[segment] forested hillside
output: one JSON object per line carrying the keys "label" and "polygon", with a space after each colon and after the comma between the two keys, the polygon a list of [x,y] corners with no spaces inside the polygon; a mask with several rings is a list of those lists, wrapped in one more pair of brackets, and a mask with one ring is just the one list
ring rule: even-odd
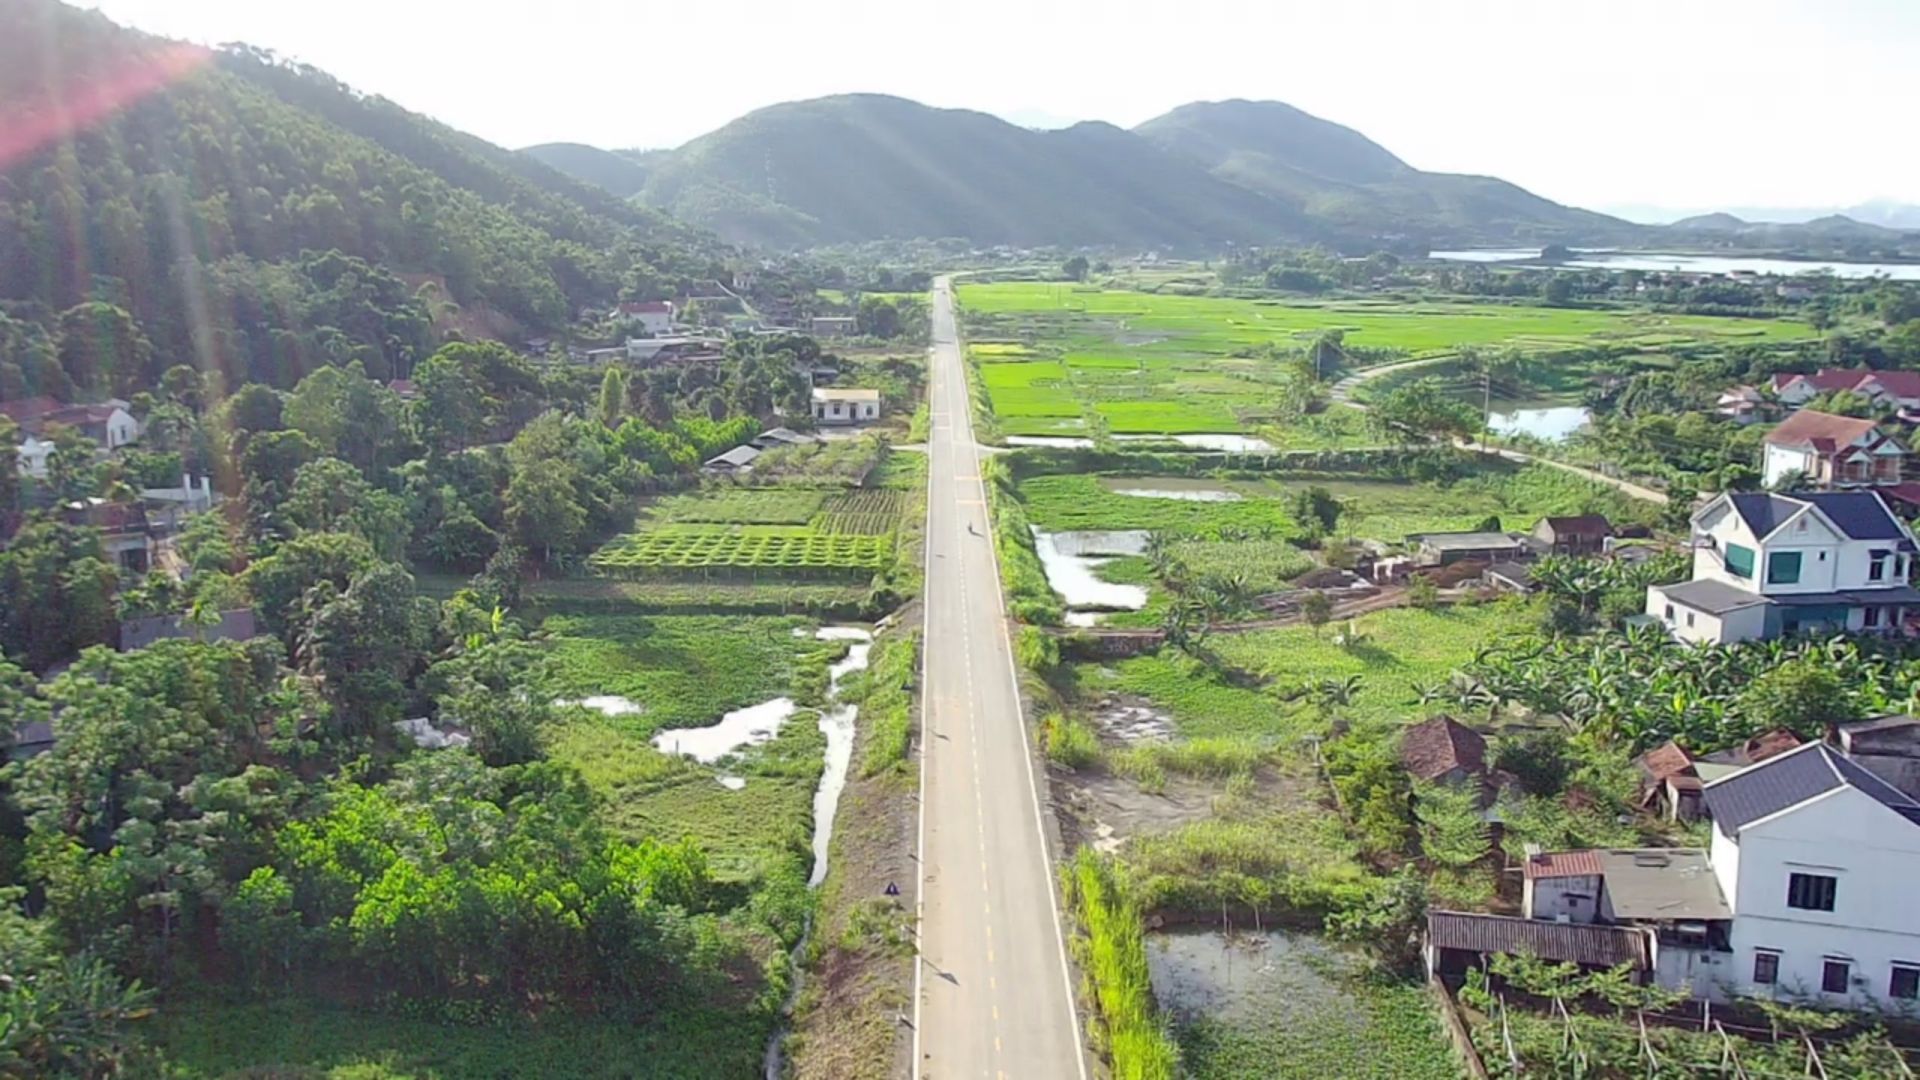
{"label": "forested hillside", "polygon": [[485,336],[553,331],[583,303],[665,295],[679,280],[712,275],[718,243],[532,161],[352,91],[321,73],[240,48],[214,54],[146,37],[49,0],[18,0],[0,9],[0,94],[8,118],[0,152],[0,339],[6,342],[0,397],[131,390],[178,362],[221,373],[229,386],[252,380],[287,388],[322,362],[358,359],[375,378],[405,373],[449,329]]}

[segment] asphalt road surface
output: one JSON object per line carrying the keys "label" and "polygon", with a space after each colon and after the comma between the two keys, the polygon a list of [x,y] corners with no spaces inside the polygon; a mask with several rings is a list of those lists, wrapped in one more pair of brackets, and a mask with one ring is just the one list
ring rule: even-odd
{"label": "asphalt road surface", "polygon": [[974,441],[948,280],[940,279],[933,292],[924,668],[918,899],[920,938],[914,997],[914,1060],[917,1077],[1025,1080],[1085,1080],[1087,1073],[1071,989],[1055,883],[1041,816],[1040,786],[1019,704],[1007,619],[993,550],[980,468],[983,455]]}

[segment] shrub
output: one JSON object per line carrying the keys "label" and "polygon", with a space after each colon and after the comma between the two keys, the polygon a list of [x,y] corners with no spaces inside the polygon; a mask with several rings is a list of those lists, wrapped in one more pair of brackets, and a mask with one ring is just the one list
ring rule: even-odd
{"label": "shrub", "polygon": [[1045,754],[1050,761],[1076,771],[1082,770],[1100,763],[1102,752],[1097,737],[1093,731],[1084,721],[1057,713],[1050,713],[1042,719],[1042,737]]}
{"label": "shrub", "polygon": [[875,646],[868,670],[850,700],[858,703],[861,710],[860,722],[868,733],[860,764],[861,775],[870,777],[886,771],[902,771],[908,758],[912,737],[914,699],[920,642],[918,632],[885,638]]}
{"label": "shrub", "polygon": [[1075,936],[1074,949],[1091,987],[1100,1025],[1096,1030],[1096,1044],[1103,1044],[1111,1063],[1113,1076],[1121,1080],[1171,1080],[1176,1075],[1178,1058],[1176,1046],[1154,1016],[1140,907],[1128,898],[1112,861],[1084,847],[1062,871],[1064,901],[1077,918],[1080,933]]}
{"label": "shrub", "polygon": [[1036,626],[1026,625],[1019,628],[1015,645],[1016,657],[1022,666],[1038,675],[1045,676],[1054,670],[1060,662],[1060,651],[1058,643],[1047,631]]}

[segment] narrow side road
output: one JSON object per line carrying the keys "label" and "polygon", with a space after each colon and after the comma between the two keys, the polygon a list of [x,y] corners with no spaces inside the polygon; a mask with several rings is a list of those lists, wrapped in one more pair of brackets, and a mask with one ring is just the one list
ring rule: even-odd
{"label": "narrow side road", "polygon": [[[1665,506],[1669,501],[1668,496],[1662,492],[1590,469],[1510,449],[1489,447],[1488,452],[1497,454],[1507,460],[1523,464],[1538,463],[1612,487],[1632,497]],[[1420,368],[1454,358],[1450,353],[1393,363],[1358,371],[1341,379],[1329,389],[1330,401],[1364,411],[1367,407],[1354,399],[1354,393],[1363,384],[1385,375]],[[1480,444],[1467,440],[1456,440],[1456,446],[1466,450],[1480,450]]]}
{"label": "narrow side road", "polygon": [[949,279],[941,278],[933,289],[924,671],[917,907],[920,945],[914,989],[914,1067],[916,1077],[1065,1080],[1085,1080],[1087,1072],[1042,813],[1041,785],[1020,707],[1010,638],[980,470],[983,453],[974,441]]}

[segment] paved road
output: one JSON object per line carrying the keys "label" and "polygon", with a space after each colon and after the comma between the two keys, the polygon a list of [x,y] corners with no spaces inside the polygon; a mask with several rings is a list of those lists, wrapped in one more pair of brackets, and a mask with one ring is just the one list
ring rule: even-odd
{"label": "paved road", "polygon": [[1023,1080],[1083,1080],[1087,1075],[1040,808],[1039,783],[1019,705],[1008,631],[980,475],[981,449],[974,443],[948,279],[939,280],[934,291],[923,698],[925,730],[921,769],[919,913],[921,951],[915,979],[914,1058],[917,1077]]}

